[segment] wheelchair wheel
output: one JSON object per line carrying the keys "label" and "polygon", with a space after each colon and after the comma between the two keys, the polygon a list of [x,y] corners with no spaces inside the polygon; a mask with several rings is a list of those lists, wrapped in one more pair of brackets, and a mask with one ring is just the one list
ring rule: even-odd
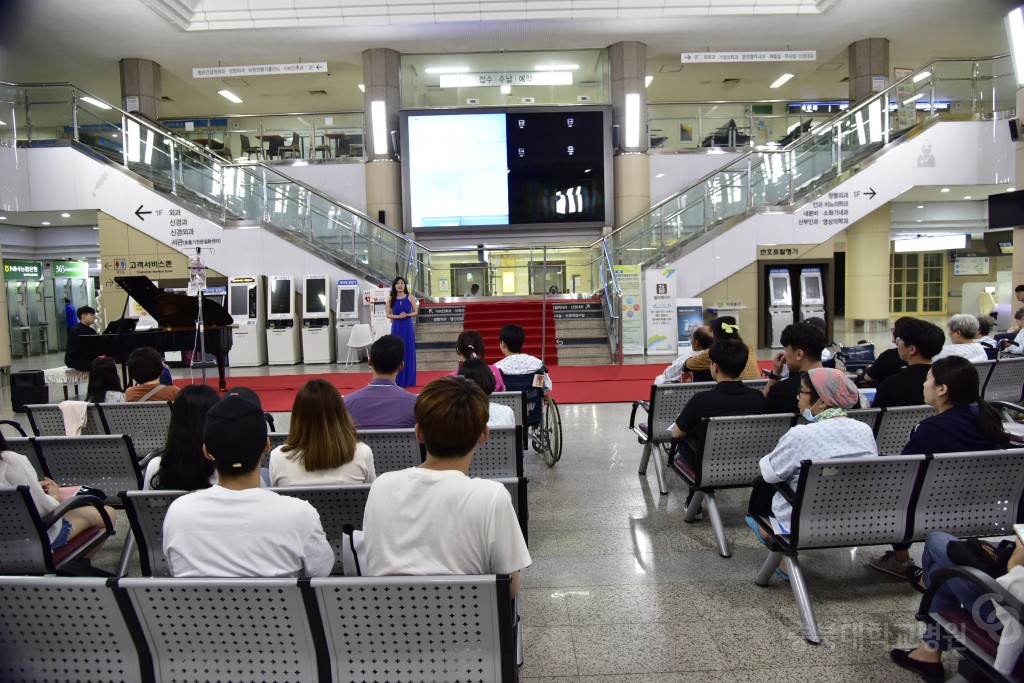
{"label": "wheelchair wheel", "polygon": [[542,448],[538,450],[543,456],[547,465],[552,468],[560,460],[562,445],[562,434],[560,417],[557,404],[550,396],[544,396],[544,403],[543,420],[540,427],[541,444]]}

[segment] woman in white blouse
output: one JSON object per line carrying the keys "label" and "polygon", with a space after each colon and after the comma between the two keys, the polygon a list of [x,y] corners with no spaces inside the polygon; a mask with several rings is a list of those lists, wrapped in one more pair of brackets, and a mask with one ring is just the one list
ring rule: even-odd
{"label": "woman in white blouse", "polygon": [[286,443],[272,451],[270,458],[270,480],[272,486],[372,483],[376,477],[371,449],[356,439],[356,428],[337,389],[326,380],[315,379],[307,382],[298,392],[292,410],[290,431]]}

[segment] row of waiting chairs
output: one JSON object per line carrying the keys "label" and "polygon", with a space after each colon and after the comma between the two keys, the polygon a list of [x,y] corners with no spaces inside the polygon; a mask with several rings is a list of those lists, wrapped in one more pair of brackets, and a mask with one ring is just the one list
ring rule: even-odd
{"label": "row of waiting chairs", "polygon": [[1024,358],[1018,357],[1002,357],[1004,358],[975,362],[974,364],[979,374],[979,383],[982,398],[989,402],[1002,401],[1014,403],[1019,403],[1022,396],[1022,386],[1024,386]]}
{"label": "row of waiting chairs", "polygon": [[[164,447],[171,417],[171,403],[166,401],[152,401],[148,402],[88,404],[87,419],[81,435],[120,434],[130,434],[140,457],[145,456],[156,450]],[[34,404],[25,406],[33,433],[37,436],[62,436],[66,434],[63,412],[58,404]]]}
{"label": "row of waiting chairs", "polygon": [[0,577],[0,644],[0,681],[61,680],[144,682],[185,681],[438,681],[517,681],[514,620],[509,575],[478,576],[337,577],[317,579],[109,579],[41,577]]}
{"label": "row of waiting chairs", "polygon": [[[318,510],[322,525],[336,554],[335,574],[342,571],[342,557],[343,529],[347,526],[361,530],[366,502],[370,488],[369,484],[279,487],[270,489],[280,494],[305,500]],[[163,522],[168,508],[173,501],[187,492],[181,491],[128,491],[120,494],[140,552],[142,572],[144,576],[169,576],[167,562],[162,549]],[[511,497],[524,538],[528,538],[527,478],[502,478],[496,480],[505,486]]]}
{"label": "row of waiting chairs", "polygon": [[760,517],[755,510],[747,511],[769,535],[769,554],[755,581],[765,587],[782,557],[788,558],[790,582],[807,640],[817,644],[821,639],[798,558],[799,551],[824,548],[852,547],[924,540],[931,531],[944,531],[961,538],[1013,535],[1013,525],[1024,515],[1024,449],[979,452],[840,458],[802,461],[796,493],[783,484],[760,484],[782,493],[793,506],[792,527],[786,535],[776,532],[768,518]]}

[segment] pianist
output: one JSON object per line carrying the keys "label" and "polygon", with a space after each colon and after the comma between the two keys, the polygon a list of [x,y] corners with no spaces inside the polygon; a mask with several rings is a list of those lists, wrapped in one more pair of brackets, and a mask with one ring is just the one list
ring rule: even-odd
{"label": "pianist", "polygon": [[89,306],[82,306],[77,309],[78,322],[68,331],[67,347],[64,362],[67,367],[82,371],[89,372],[92,362],[100,354],[83,351],[80,337],[99,334],[91,327],[94,323],[96,318],[96,310]]}
{"label": "pianist", "polygon": [[160,383],[161,376],[164,368],[163,360],[159,352],[151,347],[144,347],[133,350],[129,356],[127,363],[129,374],[135,384],[125,390],[126,402],[167,401],[173,401],[181,389],[176,386],[167,386]]}

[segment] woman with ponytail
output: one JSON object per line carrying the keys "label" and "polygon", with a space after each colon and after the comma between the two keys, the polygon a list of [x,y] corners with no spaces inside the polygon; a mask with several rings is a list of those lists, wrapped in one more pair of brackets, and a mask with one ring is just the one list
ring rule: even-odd
{"label": "woman with ponytail", "polygon": [[[484,342],[481,334],[475,330],[465,330],[457,337],[456,348],[456,353],[459,359],[460,365],[469,360],[477,359],[486,362],[485,357]],[[495,381],[494,391],[503,392],[505,387],[501,371],[495,365],[489,365],[494,375]],[[459,374],[458,370],[449,374],[451,375]]]}

